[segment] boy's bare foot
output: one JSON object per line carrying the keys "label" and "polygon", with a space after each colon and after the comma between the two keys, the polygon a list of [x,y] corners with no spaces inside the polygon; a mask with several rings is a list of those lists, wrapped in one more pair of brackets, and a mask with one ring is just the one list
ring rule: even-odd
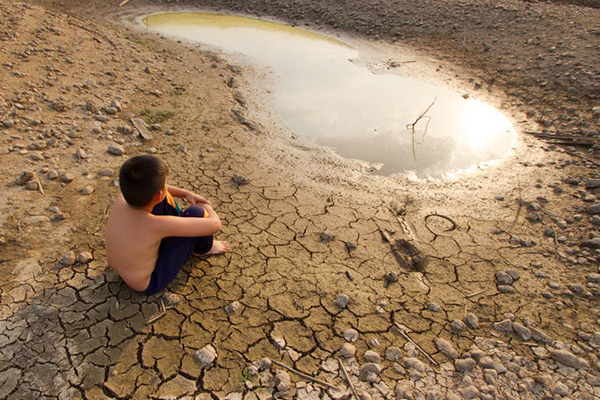
{"label": "boy's bare foot", "polygon": [[203,254],[199,254],[193,253],[194,256],[215,255],[218,255],[226,253],[229,249],[229,245],[227,242],[223,241],[219,241],[215,240],[211,248],[208,252]]}

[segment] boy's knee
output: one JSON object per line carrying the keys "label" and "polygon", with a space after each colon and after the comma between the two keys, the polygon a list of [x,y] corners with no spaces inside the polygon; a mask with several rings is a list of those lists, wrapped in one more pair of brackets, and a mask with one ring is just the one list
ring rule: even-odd
{"label": "boy's knee", "polygon": [[201,218],[204,217],[205,211],[202,207],[196,206],[191,206],[182,211],[181,216],[184,217],[197,217]]}

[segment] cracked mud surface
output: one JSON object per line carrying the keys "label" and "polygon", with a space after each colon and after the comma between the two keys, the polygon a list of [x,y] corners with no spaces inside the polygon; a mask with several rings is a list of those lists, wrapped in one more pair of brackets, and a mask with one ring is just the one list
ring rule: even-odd
{"label": "cracked mud surface", "polygon": [[[365,174],[362,165],[306,145],[283,130],[267,108],[268,89],[260,86],[263,71],[196,48],[118,26],[112,28],[26,4],[1,3],[1,158],[0,337],[0,398],[235,398],[268,398],[273,392],[273,377],[267,374],[258,380],[247,371],[252,362],[268,357],[343,388],[345,380],[330,363],[347,341],[348,328],[357,331],[356,358],[346,362],[359,387],[373,398],[410,398],[397,388],[411,381],[417,398],[448,398],[455,393],[470,399],[466,387],[477,386],[479,398],[551,398],[562,393],[555,383],[564,383],[570,398],[600,397],[599,358],[600,352],[598,252],[588,240],[598,234],[596,211],[598,174],[595,164],[524,136],[506,161],[455,180],[419,181],[407,177],[383,178]],[[227,256],[192,259],[166,292],[177,296],[142,296],[130,290],[106,265],[102,233],[117,189],[114,175],[126,157],[153,151],[169,162],[171,182],[206,196],[222,216],[224,228],[219,237],[233,244]],[[454,361],[439,338],[445,339],[463,359],[477,359],[474,345],[503,365],[494,384]],[[403,360],[382,360],[379,384],[358,383],[359,368],[368,349],[383,356],[390,347],[402,348]],[[597,133],[598,121],[587,99],[577,100],[579,116],[564,121],[558,117],[571,103],[567,99],[552,109],[554,126],[582,126]],[[392,248],[393,241],[404,239],[428,259],[421,272],[404,268],[409,252]],[[133,115],[161,125],[146,142],[124,128]],[[434,372],[411,359],[433,366],[399,334],[397,324],[440,365]],[[195,360],[195,352],[211,344],[218,358],[206,369]],[[36,172],[45,193],[30,179],[24,186],[14,183],[25,169]],[[521,115],[520,98],[509,100],[497,94],[506,112]],[[172,298],[177,299],[156,322],[146,323]],[[540,129],[533,119],[518,124],[519,131]],[[319,398],[345,398],[340,394],[310,389]],[[524,340],[518,325],[542,332]],[[109,144],[121,146],[126,153],[118,157],[107,152]],[[292,375],[299,399],[308,390]],[[456,71],[448,62],[439,61],[448,72],[442,80]],[[579,361],[553,355],[566,350]],[[339,306],[339,294],[347,295],[348,306]],[[468,322],[470,313],[477,317],[479,328]],[[507,320],[514,322],[510,333],[503,332]],[[80,261],[63,259],[70,250]],[[234,176],[244,177],[248,184],[236,184]],[[385,279],[394,271],[398,281]]]}

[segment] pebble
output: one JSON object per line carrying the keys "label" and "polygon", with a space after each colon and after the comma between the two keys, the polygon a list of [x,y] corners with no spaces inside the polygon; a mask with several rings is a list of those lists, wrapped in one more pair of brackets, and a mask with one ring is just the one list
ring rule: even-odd
{"label": "pebble", "polygon": [[521,324],[517,322],[512,322],[512,327],[514,331],[522,340],[527,341],[531,339],[532,338],[532,334],[530,329]]}
{"label": "pebble", "polygon": [[48,171],[47,178],[50,180],[54,180],[58,178],[59,177],[59,173],[55,170],[52,169]]}
{"label": "pebble", "polygon": [[450,360],[453,360],[458,358],[459,356],[458,352],[454,349],[453,345],[448,341],[442,338],[436,338],[434,342],[437,349],[447,356]]}
{"label": "pebble", "polygon": [[396,384],[395,389],[395,393],[396,399],[414,399],[414,395],[415,387],[413,381],[404,380],[406,381],[400,381]]}
{"label": "pebble", "polygon": [[319,240],[321,242],[326,244],[332,241],[335,237],[336,236],[332,233],[328,231],[324,231],[326,232],[321,233]]}
{"label": "pebble", "polygon": [[566,366],[574,368],[588,368],[589,366],[586,360],[580,358],[575,355],[567,350],[550,350],[551,358],[560,363]]}
{"label": "pebble", "polygon": [[273,344],[277,349],[281,350],[285,349],[286,346],[286,342],[284,338],[276,336],[272,336],[271,339],[271,340]]}
{"label": "pebble", "polygon": [[60,261],[63,265],[67,265],[67,266],[75,264],[76,260],[76,257],[73,251],[67,251],[62,257]]}
{"label": "pebble", "polygon": [[442,307],[437,304],[432,302],[428,302],[427,304],[427,308],[431,311],[434,312],[438,312],[442,311]]}
{"label": "pebble", "polygon": [[347,241],[345,244],[347,249],[349,252],[355,250],[356,250],[357,246],[354,242],[350,241]]}
{"label": "pebble", "polygon": [[87,264],[88,263],[94,259],[93,255],[90,252],[86,251],[78,254],[76,260],[79,263],[83,264]]}
{"label": "pebble", "polygon": [[349,343],[345,343],[340,350],[340,356],[344,358],[351,358],[355,357],[356,351],[356,347],[353,345]]}
{"label": "pebble", "polygon": [[270,359],[266,357],[254,362],[253,365],[260,371],[270,370],[272,363]]}
{"label": "pebble", "polygon": [[33,179],[33,172],[31,171],[25,170],[27,171],[22,171],[17,177],[15,181],[15,183],[21,186],[23,186],[32,179]]}
{"label": "pebble", "polygon": [[552,343],[553,340],[546,334],[538,329],[530,326],[530,330],[532,334],[533,339],[536,341],[546,343]]}
{"label": "pebble", "polygon": [[422,361],[415,357],[406,357],[402,360],[405,368],[409,369],[412,368],[420,372],[424,372],[425,370],[425,365]]}
{"label": "pebble", "polygon": [[279,392],[285,392],[289,391],[292,387],[291,383],[291,379],[288,373],[282,370],[278,370],[275,375],[273,383]]}
{"label": "pebble", "polygon": [[346,341],[352,343],[357,341],[359,337],[359,335],[357,331],[354,329],[351,328],[344,330],[342,335]]}
{"label": "pebble", "polygon": [[379,379],[379,376],[381,372],[381,368],[379,364],[373,363],[363,364],[360,368],[359,373],[361,381],[372,383],[376,383]]}
{"label": "pebble", "polygon": [[379,354],[376,352],[371,350],[367,350],[364,354],[363,357],[364,361],[368,363],[373,363],[378,364],[381,362],[381,358]]}
{"label": "pebble", "polygon": [[338,294],[335,299],[335,303],[338,307],[343,309],[346,308],[349,303],[350,300],[348,296],[344,294]]}
{"label": "pebble", "polygon": [[162,297],[165,306],[169,307],[173,307],[177,305],[181,300],[181,296],[178,295],[170,292],[165,292]]}
{"label": "pebble", "polygon": [[458,359],[455,362],[455,367],[457,371],[462,372],[467,372],[472,370],[477,364],[477,363],[474,359],[469,357],[470,358]]}
{"label": "pebble", "polygon": [[238,301],[234,301],[223,308],[225,309],[225,310],[228,315],[232,315],[236,313],[236,312],[241,306],[240,302]]}
{"label": "pebble", "polygon": [[586,207],[586,212],[589,214],[595,215],[596,214],[600,214],[600,203],[594,205]]}
{"label": "pebble", "polygon": [[479,329],[479,319],[476,315],[472,313],[468,313],[465,319],[466,324],[472,329]]}
{"label": "pebble", "polygon": [[515,288],[511,286],[507,285],[498,285],[497,288],[500,293],[509,294],[514,294],[517,292]]}
{"label": "pebble", "polygon": [[552,386],[551,391],[552,395],[557,395],[563,397],[567,396],[569,393],[569,389],[566,385],[561,382],[557,382]]}
{"label": "pebble", "polygon": [[496,275],[496,280],[499,285],[512,285],[512,284],[514,280],[508,273],[504,272],[497,272]]}
{"label": "pebble", "polygon": [[200,365],[203,369],[208,367],[215,361],[217,357],[217,353],[214,347],[209,344],[204,347],[200,350],[195,353],[194,358]]}
{"label": "pebble", "polygon": [[454,320],[450,325],[450,329],[452,333],[457,334],[458,334],[463,331],[466,330],[466,325],[463,321],[459,320]]}
{"label": "pebble", "polygon": [[98,174],[100,175],[98,176],[109,177],[110,177],[114,175],[114,170],[110,168],[104,168],[106,169],[101,169]]}
{"label": "pebble", "polygon": [[61,181],[65,183],[69,183],[73,181],[75,178],[75,176],[71,173],[66,173],[62,176]]}
{"label": "pebble", "polygon": [[246,178],[236,173],[234,173],[232,178],[233,182],[239,185],[244,185],[249,183],[249,180]]}
{"label": "pebble", "polygon": [[509,333],[513,331],[512,325],[512,321],[509,319],[502,320],[504,321],[494,323],[493,325],[494,329],[500,332]]}
{"label": "pebble", "polygon": [[125,153],[125,149],[120,145],[115,144],[111,144],[110,146],[109,144],[107,151],[109,154],[119,156],[124,154]]}
{"label": "pebble", "polygon": [[384,278],[387,284],[393,283],[398,281],[398,276],[397,272],[393,271],[387,272]]}
{"label": "pebble", "polygon": [[91,195],[94,191],[95,190],[93,186],[89,186],[89,185],[87,186],[81,190],[81,194],[84,195]]}
{"label": "pebble", "polygon": [[402,353],[400,348],[396,347],[388,347],[385,352],[385,359],[389,361],[394,362],[398,361],[402,359]]}

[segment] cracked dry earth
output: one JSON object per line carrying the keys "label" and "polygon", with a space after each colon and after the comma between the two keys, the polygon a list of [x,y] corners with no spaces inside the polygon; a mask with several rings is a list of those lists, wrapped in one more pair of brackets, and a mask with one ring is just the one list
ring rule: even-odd
{"label": "cracked dry earth", "polygon": [[[264,95],[251,81],[261,73],[226,61],[220,56],[123,28],[107,29],[90,22],[22,3],[4,2],[0,4],[1,213],[0,282],[0,398],[119,399],[266,399],[270,398],[345,399],[353,395],[337,359],[341,360],[361,398],[436,399],[598,398],[600,394],[600,346],[597,191],[600,176],[595,165],[524,137],[506,161],[455,181],[418,181],[406,177],[384,178],[364,174],[362,165],[296,142],[270,127],[251,98]],[[231,242],[232,250],[226,256],[192,259],[165,293],[145,297],[130,290],[106,265],[102,232],[118,188],[115,174],[126,157],[147,152],[158,154],[170,164],[172,184],[192,189],[209,198],[222,217],[225,226],[219,238]],[[153,128],[151,140],[142,140],[130,124],[130,117],[144,117]],[[277,361],[338,387],[337,391],[289,371]]]}

